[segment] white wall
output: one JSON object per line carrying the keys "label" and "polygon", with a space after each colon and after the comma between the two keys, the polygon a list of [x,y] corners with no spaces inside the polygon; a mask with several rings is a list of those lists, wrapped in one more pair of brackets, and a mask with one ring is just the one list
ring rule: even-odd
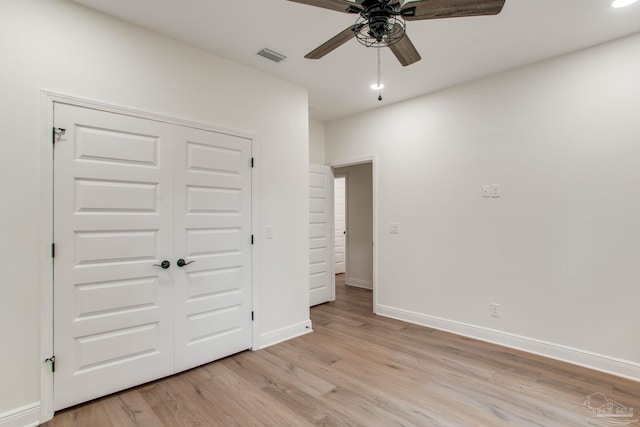
{"label": "white wall", "polygon": [[[377,309],[380,313],[507,344],[640,379],[640,340],[636,339],[640,320],[640,251],[640,77],[640,34],[618,41],[327,124],[327,162],[332,163],[377,154],[378,246]],[[502,199],[481,199],[482,184],[502,184]],[[489,317],[491,302],[501,303],[502,318]],[[390,222],[400,223],[400,235],[389,234]]]}
{"label": "white wall", "polygon": [[[94,12],[67,1],[57,0],[1,0],[0,27],[0,94],[0,125],[3,154],[0,158],[0,194],[2,202],[0,213],[0,258],[3,262],[0,287],[0,414],[40,400],[40,307],[39,256],[42,242],[50,239],[40,236],[40,168],[41,134],[40,93],[42,89],[258,134],[260,150],[260,230],[256,230],[262,250],[259,310],[257,314],[261,334],[268,342],[273,331],[277,337],[296,333],[308,320],[308,215],[307,211],[308,161],[308,98],[305,90],[278,79]],[[266,242],[261,234],[265,224],[273,224],[275,238]]]}
{"label": "white wall", "polygon": [[325,152],[325,123],[323,122],[311,119],[309,122],[309,163],[318,164],[320,165],[325,164],[326,157]]}
{"label": "white wall", "polygon": [[349,285],[372,289],[373,285],[373,194],[372,168],[370,163],[334,168],[334,175],[346,174],[346,204],[347,210],[346,239],[347,243],[345,280]]}

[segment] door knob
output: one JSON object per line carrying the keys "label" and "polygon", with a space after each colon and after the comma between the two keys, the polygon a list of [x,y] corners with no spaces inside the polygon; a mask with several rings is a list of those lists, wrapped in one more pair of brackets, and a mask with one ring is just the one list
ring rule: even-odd
{"label": "door knob", "polygon": [[182,267],[190,264],[194,262],[193,260],[188,262],[181,258],[182,259],[177,260],[177,265],[178,267]]}
{"label": "door knob", "polygon": [[156,266],[160,267],[164,269],[168,269],[170,266],[171,265],[169,261],[168,260],[164,260],[159,264],[155,264],[152,266]]}

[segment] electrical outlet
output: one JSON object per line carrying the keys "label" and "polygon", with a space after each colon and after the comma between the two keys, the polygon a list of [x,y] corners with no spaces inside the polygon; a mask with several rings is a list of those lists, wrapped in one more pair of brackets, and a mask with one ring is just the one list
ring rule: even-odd
{"label": "electrical outlet", "polygon": [[500,184],[493,184],[490,186],[491,192],[491,197],[494,198],[500,198],[501,196],[501,188]]}
{"label": "electrical outlet", "polygon": [[491,185],[482,185],[482,197],[485,198],[491,198],[492,192],[492,190]]}
{"label": "electrical outlet", "polygon": [[500,304],[496,303],[491,303],[490,308],[490,315],[493,317],[500,318],[501,316]]}
{"label": "electrical outlet", "polygon": [[390,233],[393,234],[400,234],[399,225],[398,223],[390,223]]}

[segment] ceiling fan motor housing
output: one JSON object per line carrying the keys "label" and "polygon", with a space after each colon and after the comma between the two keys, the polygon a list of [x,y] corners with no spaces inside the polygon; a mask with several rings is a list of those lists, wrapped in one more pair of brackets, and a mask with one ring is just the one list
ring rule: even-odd
{"label": "ceiling fan motor housing", "polygon": [[393,0],[365,0],[362,4],[363,8],[354,28],[358,41],[362,44],[369,47],[377,47],[390,46],[398,42],[404,37],[405,29],[405,23],[400,17],[400,3]]}

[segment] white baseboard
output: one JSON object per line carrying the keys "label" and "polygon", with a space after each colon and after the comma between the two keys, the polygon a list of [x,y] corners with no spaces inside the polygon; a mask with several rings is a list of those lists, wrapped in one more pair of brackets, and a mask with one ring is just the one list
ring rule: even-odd
{"label": "white baseboard", "polygon": [[261,334],[259,338],[258,346],[253,349],[258,350],[304,335],[313,331],[311,320],[307,320],[287,327]]}
{"label": "white baseboard", "polygon": [[599,371],[640,382],[640,364],[633,362],[587,351],[517,335],[464,323],[449,320],[423,314],[378,304],[375,311],[379,315],[396,319],[491,343],[519,350]]}
{"label": "white baseboard", "polygon": [[40,425],[40,402],[35,402],[35,403],[11,410],[0,414],[0,427],[32,427]]}
{"label": "white baseboard", "polygon": [[345,282],[345,284],[350,286],[368,289],[373,289],[373,283],[371,280],[367,280],[359,279],[351,277],[346,277]]}

